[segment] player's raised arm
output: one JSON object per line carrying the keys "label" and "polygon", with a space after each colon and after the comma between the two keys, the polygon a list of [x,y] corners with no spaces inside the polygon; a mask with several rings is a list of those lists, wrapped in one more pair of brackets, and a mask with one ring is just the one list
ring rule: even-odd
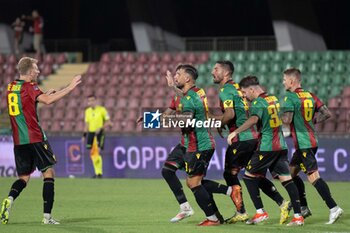
{"label": "player's raised arm", "polygon": [[70,84],[66,87],[61,90],[51,94],[47,94],[45,93],[38,96],[37,100],[42,103],[46,104],[50,104],[55,102],[71,92],[71,91],[75,89],[75,87],[81,83],[81,75],[76,75],[72,80]]}

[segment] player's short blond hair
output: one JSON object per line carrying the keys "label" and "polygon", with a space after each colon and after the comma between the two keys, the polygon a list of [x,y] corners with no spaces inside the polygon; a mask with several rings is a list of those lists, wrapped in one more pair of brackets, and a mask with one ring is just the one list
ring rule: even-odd
{"label": "player's short blond hair", "polygon": [[301,72],[298,68],[292,67],[290,68],[289,68],[285,70],[284,70],[283,74],[287,76],[291,76],[297,78],[297,80],[301,81]]}
{"label": "player's short blond hair", "polygon": [[17,69],[20,75],[24,75],[28,74],[29,71],[33,68],[33,64],[37,64],[38,62],[39,61],[33,58],[28,57],[24,57],[20,59],[17,65]]}

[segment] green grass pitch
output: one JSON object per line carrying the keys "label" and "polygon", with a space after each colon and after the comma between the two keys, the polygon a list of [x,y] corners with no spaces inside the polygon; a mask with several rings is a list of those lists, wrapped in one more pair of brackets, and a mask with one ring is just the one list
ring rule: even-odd
{"label": "green grass pitch", "polygon": [[[31,232],[35,233],[46,232],[86,232],[103,233],[107,232],[136,233],[145,232],[156,233],[217,232],[231,232],[248,233],[252,232],[265,233],[296,232],[300,233],[323,232],[350,232],[350,220],[347,216],[350,208],[350,201],[349,197],[350,183],[342,182],[329,183],[334,198],[346,212],[335,225],[324,225],[328,220],[329,211],[323,201],[310,184],[306,184],[309,205],[313,213],[312,217],[306,219],[305,226],[296,228],[278,225],[279,209],[275,203],[268,199],[262,194],[266,210],[271,218],[264,225],[248,226],[243,223],[230,224],[213,227],[199,227],[195,225],[204,219],[204,215],[197,205],[192,194],[187,187],[183,187],[187,196],[195,211],[195,215],[178,223],[173,224],[168,221],[178,212],[178,205],[166,183],[160,179],[146,179],[142,180],[136,179],[79,179],[57,178],[55,189],[56,195],[53,216],[61,221],[61,225],[41,225],[42,215],[42,179],[32,179],[27,187],[15,202],[11,214],[9,224],[0,226],[0,232]],[[230,217],[234,212],[234,208],[229,198],[223,195],[216,195],[217,204],[225,218]],[[0,178],[0,193],[1,199],[6,197],[11,184],[16,178]],[[255,211],[244,187],[244,198],[247,209],[251,216]],[[287,197],[286,192],[280,184],[275,184],[283,196]]]}

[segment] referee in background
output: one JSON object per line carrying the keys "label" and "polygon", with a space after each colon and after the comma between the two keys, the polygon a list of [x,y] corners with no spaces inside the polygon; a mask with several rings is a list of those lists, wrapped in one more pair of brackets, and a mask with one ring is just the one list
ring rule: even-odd
{"label": "referee in background", "polygon": [[102,178],[103,174],[103,169],[102,158],[100,154],[100,150],[103,150],[104,146],[104,139],[105,137],[104,132],[104,128],[109,125],[111,125],[110,118],[108,113],[105,107],[97,105],[97,98],[93,95],[88,96],[88,97],[88,108],[85,109],[85,128],[83,136],[83,143],[87,142],[86,143],[86,149],[90,150],[90,155],[93,165],[95,174],[92,178]]}

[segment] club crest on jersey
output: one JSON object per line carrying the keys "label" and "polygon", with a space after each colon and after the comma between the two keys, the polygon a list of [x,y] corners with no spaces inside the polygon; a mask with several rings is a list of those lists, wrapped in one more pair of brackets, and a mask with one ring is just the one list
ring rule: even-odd
{"label": "club crest on jersey", "polygon": [[262,160],[263,159],[263,155],[259,155],[259,160]]}
{"label": "club crest on jersey", "polygon": [[233,107],[233,101],[231,100],[228,100],[224,101],[224,106],[225,108],[229,107]]}
{"label": "club crest on jersey", "polygon": [[235,155],[237,153],[237,149],[233,149],[233,154]]}
{"label": "club crest on jersey", "polygon": [[201,155],[202,154],[198,153],[196,155],[197,159],[199,159]]}
{"label": "club crest on jersey", "polygon": [[305,157],[306,159],[307,153],[305,152],[303,152],[303,157]]}
{"label": "club crest on jersey", "polygon": [[44,147],[47,151],[48,147],[47,144],[44,144]]}

